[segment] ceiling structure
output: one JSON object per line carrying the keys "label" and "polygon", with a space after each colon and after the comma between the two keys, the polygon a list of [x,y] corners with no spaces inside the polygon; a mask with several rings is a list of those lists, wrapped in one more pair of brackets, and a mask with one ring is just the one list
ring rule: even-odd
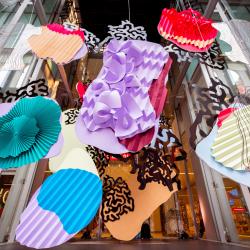
{"label": "ceiling structure", "polygon": [[157,29],[157,25],[160,19],[161,12],[165,7],[169,8],[172,1],[168,0],[156,0],[152,1],[138,0],[113,0],[91,1],[83,1],[79,0],[79,5],[83,26],[85,28],[93,33],[102,40],[107,36],[107,25],[113,25],[115,26],[121,24],[122,20],[129,20],[129,10],[128,6],[130,5],[130,21],[136,26],[144,26],[148,35],[148,41],[156,42],[160,42],[161,37],[158,33]]}

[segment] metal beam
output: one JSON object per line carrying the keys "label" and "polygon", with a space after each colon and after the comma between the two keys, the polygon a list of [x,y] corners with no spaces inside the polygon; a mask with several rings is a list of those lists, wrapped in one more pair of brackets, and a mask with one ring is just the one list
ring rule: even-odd
{"label": "metal beam", "polygon": [[10,22],[6,26],[1,29],[0,30],[0,37],[1,35],[0,44],[0,54],[1,54],[4,48],[4,46],[9,37],[14,30],[18,22],[27,6],[30,2],[30,0],[24,0],[21,5],[18,9],[16,13],[14,15]]}
{"label": "metal beam", "polygon": [[[33,0],[34,7],[37,15],[42,25],[44,25],[48,23],[48,20],[44,9],[42,4],[41,0]],[[67,75],[65,69],[63,65],[57,65],[59,73],[60,73],[62,81],[68,94],[70,102],[70,107],[73,103],[73,98],[67,77]]]}

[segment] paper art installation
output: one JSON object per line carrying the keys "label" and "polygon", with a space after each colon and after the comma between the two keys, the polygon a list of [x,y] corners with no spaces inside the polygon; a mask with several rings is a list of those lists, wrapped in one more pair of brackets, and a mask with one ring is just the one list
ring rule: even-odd
{"label": "paper art installation", "polygon": [[31,46],[32,50],[38,57],[43,59],[50,58],[57,64],[65,64],[75,59],[78,59],[88,52],[85,44],[84,46],[84,32],[79,30],[67,30],[63,25],[55,24],[48,24],[50,25],[40,27],[42,30],[40,35],[35,35],[31,36],[28,40],[29,45]]}
{"label": "paper art installation", "polygon": [[88,48],[88,50],[93,51],[96,49],[97,49],[97,47],[100,41],[100,39],[95,35],[91,32],[85,29],[83,29],[84,33],[84,36],[85,42]]}
{"label": "paper art installation", "polygon": [[79,98],[79,102],[82,103],[83,101],[83,97],[85,94],[88,87],[88,85],[83,83],[81,81],[77,82],[76,87],[76,88]]}
{"label": "paper art installation", "polygon": [[[76,130],[80,140],[84,143],[97,147],[107,152],[117,154],[125,153],[129,151],[122,142],[122,140],[130,138],[149,131],[152,140],[153,134],[150,130],[156,126],[160,111],[163,107],[162,100],[158,103],[157,110],[155,110],[149,95],[150,88],[156,84],[157,86],[155,91],[162,87],[165,82],[166,74],[167,70],[165,70],[164,75],[158,83],[153,81],[158,79],[161,75],[162,69],[164,72],[164,66],[169,68],[168,62],[169,58],[168,53],[159,45],[143,41],[132,40],[126,41],[122,41],[112,40],[108,45],[104,53],[104,64],[102,69],[98,76],[91,84],[87,90],[76,126]],[[156,94],[154,98],[159,101],[159,94]],[[136,151],[140,150],[144,145],[139,146]],[[165,92],[164,97],[167,97]]]}
{"label": "paper art installation", "polygon": [[211,148],[217,135],[218,131],[218,127],[216,126],[215,125],[209,135],[197,144],[196,149],[195,151],[199,158],[206,163],[206,165],[227,177],[238,183],[240,183],[249,187],[250,187],[250,172],[248,171],[238,171],[234,170],[231,168],[226,167],[220,163],[215,160],[211,153]]}
{"label": "paper art installation", "polygon": [[175,9],[167,9],[165,8],[162,12],[161,18],[158,26],[158,30],[161,36],[177,45],[181,48],[188,51],[195,52],[200,52],[207,51],[211,46],[215,39],[217,35],[217,31],[212,25],[212,20],[204,18],[199,12],[194,10],[190,8],[186,10],[179,12]]}
{"label": "paper art installation", "polygon": [[16,240],[23,245],[34,248],[47,248],[57,246],[67,241],[90,223],[96,214],[100,205],[102,198],[102,183],[97,173],[96,169],[92,160],[87,153],[78,155],[83,149],[76,148],[69,152],[61,166],[60,170],[48,177],[32,198],[27,207],[21,215],[20,223],[16,230]]}
{"label": "paper art installation", "polygon": [[23,70],[25,66],[23,59],[24,55],[30,51],[31,51],[31,48],[27,40],[27,39],[33,35],[37,35],[41,34],[41,27],[36,27],[30,24],[27,24],[22,33],[18,41],[10,55],[5,63],[0,69],[1,70]]}
{"label": "paper art installation", "polygon": [[9,103],[14,102],[22,98],[27,97],[46,96],[50,95],[49,94],[48,87],[46,84],[44,79],[37,79],[39,80],[32,81],[30,82],[26,85],[20,88],[19,88],[12,92],[13,91],[8,90],[5,92],[4,93],[0,92],[0,103]]}
{"label": "paper art installation", "polygon": [[[8,113],[1,115],[0,120],[0,164],[2,169],[21,167],[21,166],[35,162],[47,156],[52,146],[58,141],[59,134],[61,130],[60,119],[61,109],[54,101],[39,96],[32,98],[24,98],[15,103],[11,104],[3,103],[5,104],[0,104],[2,110],[6,110]],[[60,151],[60,146],[57,146],[53,149],[57,152]],[[59,144],[62,144],[62,139],[59,139]],[[5,109],[8,108],[11,106],[10,110]],[[51,154],[54,155],[53,151]]]}
{"label": "paper art installation", "polygon": [[105,172],[105,171],[109,164],[110,157],[103,151],[97,148],[88,145],[86,148],[86,150],[89,154],[93,160],[97,169],[99,176],[102,178]]}
{"label": "paper art installation", "polygon": [[[132,164],[133,167],[130,173],[134,174],[138,172],[137,176],[137,180],[140,184],[139,189],[144,190],[148,184],[148,183],[155,182],[159,183],[167,187],[171,192],[173,189],[173,183],[176,183],[180,190],[180,182],[178,178],[179,171],[175,165],[166,159],[162,152],[152,148],[148,148],[143,150],[140,159],[140,163],[133,159]],[[175,172],[175,178],[172,177],[173,172]]]}
{"label": "paper art installation", "polygon": [[[168,200],[173,193],[178,190],[177,184],[173,182],[172,191],[165,186],[160,182],[153,180],[146,185],[144,189],[139,189],[141,184],[138,182],[136,174],[131,174],[131,165],[127,165],[120,168],[110,166],[106,168],[103,180],[103,197],[101,214],[105,225],[114,238],[127,241],[132,239],[141,231],[141,227],[144,221],[152,214],[154,210],[167,200]],[[177,174],[172,170],[171,178],[174,178]],[[145,179],[150,172],[151,174],[151,169],[144,175]]]}
{"label": "paper art installation", "polygon": [[191,62],[195,59],[199,60],[200,63],[204,64],[209,67],[216,69],[223,70],[225,67],[225,63],[226,63],[224,59],[221,55],[222,54],[220,50],[219,44],[215,41],[214,42],[210,48],[205,52],[194,52],[186,51],[182,49],[173,43],[169,42],[169,44],[163,48],[171,54],[172,52],[176,55],[178,63],[179,62],[183,62],[187,61]]}
{"label": "paper art installation", "polygon": [[211,153],[215,160],[220,163],[224,166],[232,169],[241,171],[250,169],[250,154],[249,145],[250,141],[248,128],[249,124],[250,106],[247,106],[234,111],[230,115],[230,116],[223,121],[221,126],[218,130],[217,135],[215,139],[211,148]]}
{"label": "paper art installation", "polygon": [[[82,155],[84,154],[84,150],[85,146],[83,146],[81,142],[78,139],[75,132],[75,128],[74,124],[77,116],[79,112],[77,109],[70,109],[63,112],[62,113],[62,135],[64,139],[65,142],[63,146],[60,154],[55,157],[51,158],[49,162],[49,167],[52,172],[55,172],[59,170],[66,156],[71,149],[77,148],[81,148],[82,153],[80,154]],[[73,113],[76,112],[76,115],[72,117],[71,113]],[[87,167],[88,163],[87,165],[82,165],[86,167]],[[78,159],[78,157],[75,158]],[[70,168],[70,166],[67,167]]]}
{"label": "paper art installation", "polygon": [[120,25],[116,26],[110,25],[108,25],[108,35],[104,40],[99,43],[98,47],[100,48],[105,46],[106,45],[113,39],[125,41],[126,40],[142,40],[146,41],[147,39],[147,34],[145,28],[142,26],[136,26],[128,20],[124,20],[126,21],[122,21]]}
{"label": "paper art installation", "polygon": [[[196,85],[194,91],[196,91],[197,97],[196,102],[199,103],[200,108],[193,123],[190,128],[190,136],[189,141],[191,148],[195,149],[197,143],[197,139],[201,137],[202,138],[206,137],[209,133],[213,127],[215,121],[219,112],[227,107],[234,102],[234,96],[230,88],[220,80],[216,78],[215,79],[211,78],[211,86],[207,88],[201,88]],[[200,126],[204,121],[207,126],[208,130],[207,132]]]}
{"label": "paper art installation", "polygon": [[[213,27],[215,27],[220,33],[220,40],[222,40],[229,44],[232,48],[232,50],[228,52],[225,52],[225,54],[230,60],[234,62],[238,61],[246,64],[250,64],[246,57],[243,53],[238,42],[237,41],[233,32],[229,25],[233,23],[232,22],[226,23],[227,22],[223,22],[219,23],[213,23]],[[244,30],[244,26],[243,28],[242,25],[240,29]]]}
{"label": "paper art installation", "polygon": [[217,121],[217,126],[220,128],[222,125],[223,121],[231,115],[234,111],[238,109],[239,108],[228,107],[230,108],[227,108],[219,112],[221,113],[218,114]]}

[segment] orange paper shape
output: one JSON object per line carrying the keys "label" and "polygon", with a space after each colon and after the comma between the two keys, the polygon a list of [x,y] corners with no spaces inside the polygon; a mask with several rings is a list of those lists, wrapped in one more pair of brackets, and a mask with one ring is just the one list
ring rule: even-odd
{"label": "orange paper shape", "polygon": [[83,45],[83,40],[79,35],[73,34],[64,34],[56,32],[51,30],[47,27],[43,25],[41,35],[34,35],[29,38],[28,41],[33,52],[40,58],[44,59],[49,58],[53,60],[57,64],[65,64],[71,61],[76,53],[80,50]]}
{"label": "orange paper shape", "polygon": [[140,184],[137,180],[137,174],[130,174],[131,166],[125,166],[121,169],[116,167],[108,167],[106,170],[106,174],[103,180],[103,192],[104,190],[102,209],[102,218],[106,226],[113,237],[119,240],[130,241],[141,231],[141,227],[144,221],[149,218],[154,211],[156,209],[170,198],[172,194],[178,190],[176,183],[173,183],[173,190],[171,191],[165,186],[156,182],[148,183],[144,190],[139,189]]}

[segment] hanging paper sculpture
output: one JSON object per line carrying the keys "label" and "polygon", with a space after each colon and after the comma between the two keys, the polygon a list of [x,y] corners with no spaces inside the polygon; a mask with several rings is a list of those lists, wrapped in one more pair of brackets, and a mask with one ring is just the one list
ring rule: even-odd
{"label": "hanging paper sculpture", "polygon": [[[119,154],[129,151],[128,148],[132,151],[137,151],[147,144],[141,144],[139,140],[131,142],[131,148],[128,141],[135,136],[143,136],[148,145],[152,139],[154,134],[154,127],[158,128],[157,122],[164,103],[163,99],[166,98],[165,81],[171,62],[167,52],[165,52],[161,46],[156,44],[137,40],[122,41],[112,40],[107,47],[104,53],[104,64],[102,69],[98,76],[89,87],[85,95],[84,100],[76,126],[76,130],[80,140],[86,144],[92,145],[110,153]],[[154,88],[150,99],[150,88]],[[162,98],[158,90],[162,91]],[[146,139],[144,133],[148,133]],[[158,81],[153,81],[159,79]]]}
{"label": "hanging paper sculpture", "polygon": [[27,39],[33,35],[37,35],[41,34],[41,27],[36,27],[30,24],[27,24],[22,33],[18,41],[10,55],[5,63],[0,69],[1,70],[23,70],[25,66],[23,59],[24,55],[30,51],[32,49],[31,48],[27,40]]}
{"label": "hanging paper sculpture", "polygon": [[[195,90],[197,93],[197,97],[196,101],[200,106],[199,110],[193,123],[190,128],[190,136],[189,141],[191,148],[195,149],[197,142],[197,138],[201,137],[202,138],[206,137],[208,134],[211,130],[216,119],[218,112],[229,106],[234,100],[234,96],[230,88],[226,85],[220,80],[216,78],[216,79],[211,78],[212,85],[208,88],[201,88],[195,85]],[[210,131],[204,131],[200,126],[204,121]]]}
{"label": "hanging paper sculpture", "polygon": [[[133,167],[130,173],[135,174],[138,170],[137,180],[140,184],[139,189],[144,190],[149,183],[153,182],[157,182],[167,187],[171,192],[173,189],[173,183],[177,183],[178,189],[180,189],[180,182],[178,178],[179,171],[175,165],[166,159],[162,152],[155,149],[149,148],[143,150],[140,159],[140,163],[135,162],[137,161],[133,157],[132,165]],[[176,174],[173,180],[172,176],[173,172]]]}
{"label": "hanging paper sculpture", "polygon": [[218,130],[217,135],[215,139],[211,148],[211,153],[215,160],[220,163],[224,166],[232,169],[241,171],[250,169],[250,150],[249,145],[250,141],[248,128],[249,124],[250,106],[247,106],[234,111],[223,121],[221,126]]}
{"label": "hanging paper sculpture", "polygon": [[95,50],[97,47],[100,41],[100,39],[95,35],[91,32],[85,29],[83,29],[84,33],[84,36],[85,42],[89,50]]}
{"label": "hanging paper sculpture", "polygon": [[83,100],[83,96],[84,96],[88,87],[88,85],[83,83],[80,81],[78,83],[77,81],[76,88],[79,98],[78,101],[78,105],[82,105]]}
{"label": "hanging paper sculpture", "polygon": [[177,45],[181,48],[188,51],[195,52],[200,52],[207,51],[211,46],[215,39],[217,35],[217,30],[212,27],[212,20],[204,18],[199,12],[194,10],[190,8],[186,10],[179,12],[175,9],[167,9],[165,8],[162,12],[161,18],[158,26],[158,30],[161,36]]}
{"label": "hanging paper sculpture", "polygon": [[158,131],[158,132],[157,136],[153,138],[149,147],[155,149],[161,149],[166,145],[167,147],[180,146],[182,145],[179,140],[175,135],[171,129],[162,128],[160,127]]}
{"label": "hanging paper sculpture", "polygon": [[209,67],[216,69],[223,70],[225,67],[225,63],[226,63],[224,59],[221,55],[221,53],[219,45],[215,40],[214,42],[210,48],[206,52],[202,52],[196,53],[183,50],[176,45],[170,42],[169,41],[169,45],[165,46],[165,50],[169,52],[170,54],[173,53],[176,55],[178,63],[179,62],[183,62],[187,61],[191,62],[195,59],[199,60],[200,63],[204,64]]}
{"label": "hanging paper sculpture", "polygon": [[[234,23],[230,21],[229,23],[222,22],[220,23],[214,23],[213,25],[220,33],[220,40],[222,40],[229,44],[232,48],[233,49],[229,52],[225,52],[225,54],[231,61],[235,62],[237,61],[242,62],[246,64],[250,64],[248,60],[245,55],[244,55],[240,46],[236,39],[234,34],[229,25],[231,25]],[[239,29],[244,30],[244,28],[242,25]],[[248,22],[247,22],[248,24],[250,23]]]}
{"label": "hanging paper sculpture", "polygon": [[[2,169],[14,168],[35,162],[45,157],[50,157],[55,155],[55,152],[50,152],[50,150],[57,141],[59,136],[58,144],[62,144],[62,139],[59,135],[61,129],[60,120],[61,109],[54,101],[39,96],[32,98],[24,98],[15,103],[8,104],[6,103],[0,104],[2,114],[0,117],[0,165]],[[56,145],[54,148],[57,154],[60,150],[60,145]]]}
{"label": "hanging paper sculpture", "polygon": [[104,40],[99,43],[98,47],[100,48],[105,46],[106,45],[113,39],[125,41],[126,40],[142,40],[146,41],[147,39],[147,34],[144,27],[142,26],[136,26],[128,20],[124,20],[126,21],[122,21],[120,25],[116,26],[110,25],[108,25],[108,35]]}
{"label": "hanging paper sculpture", "polygon": [[12,92],[8,90],[5,92],[4,93],[0,92],[0,103],[9,103],[14,102],[22,98],[27,97],[46,96],[50,95],[49,94],[48,87],[45,83],[45,80],[43,79],[37,79],[39,80],[32,81],[30,82],[26,85],[22,87],[17,89],[13,92]]}
{"label": "hanging paper sculpture", "polygon": [[216,126],[215,125],[209,135],[200,142],[197,144],[196,149],[195,151],[199,158],[206,163],[206,165],[227,177],[238,183],[240,183],[249,187],[250,187],[250,172],[248,171],[237,171],[230,168],[228,168],[223,165],[215,160],[211,154],[210,150],[217,135],[218,131],[218,127]]}
{"label": "hanging paper sculpture", "polygon": [[217,126],[220,128],[221,127],[224,120],[228,117],[236,110],[238,109],[234,107],[233,108],[231,107],[229,108],[227,108],[223,110],[218,114],[217,121]]}
{"label": "hanging paper sculpture", "polygon": [[56,173],[48,177],[32,198],[27,207],[21,215],[20,223],[16,230],[16,240],[23,245],[34,248],[47,248],[59,245],[67,241],[89,224],[96,214],[100,205],[102,198],[102,183],[99,177],[93,162],[89,155],[80,148],[73,148],[68,154]]}
{"label": "hanging paper sculpture", "polygon": [[31,46],[32,50],[38,57],[43,59],[50,58],[57,64],[65,64],[70,62],[73,60],[78,59],[82,57],[87,53],[87,49],[84,43],[84,32],[80,30],[67,30],[63,25],[55,24],[50,24],[46,26],[42,26],[42,30],[40,35],[35,35],[31,36],[28,40],[29,45]]}
{"label": "hanging paper sculpture", "polygon": [[49,167],[52,172],[55,172],[61,169],[61,165],[64,161],[65,157],[71,149],[78,148],[82,148],[82,151],[81,156],[84,152],[84,148],[85,148],[78,139],[75,132],[75,128],[74,124],[79,112],[77,109],[71,109],[64,111],[62,114],[62,134],[65,142],[62,148],[61,153],[55,157],[51,158],[49,162]]}
{"label": "hanging paper sculpture", "polygon": [[96,167],[100,177],[102,178],[105,172],[105,169],[108,167],[110,158],[109,159],[109,155],[105,154],[104,151],[101,150],[92,146],[88,146],[87,145],[86,150],[89,154],[95,163]]}
{"label": "hanging paper sculpture", "polygon": [[121,167],[112,167],[110,166],[106,168],[103,180],[104,183],[102,208],[101,212],[102,218],[106,226],[113,237],[119,240],[131,240],[141,231],[141,227],[144,221],[149,218],[155,209],[168,200],[173,193],[178,190],[176,182],[171,185],[170,186],[171,180],[175,182],[175,178],[178,174],[172,169],[168,169],[171,173],[165,175],[165,168],[162,175],[170,177],[169,182],[170,189],[158,180],[157,175],[161,175],[162,169],[158,171],[156,166],[154,170],[157,173],[151,179],[151,174],[153,174],[153,168],[150,168],[147,172],[146,167],[143,175],[147,183],[143,188],[139,189],[141,183],[136,179],[138,178],[136,174],[131,173],[131,165],[124,165]]}

